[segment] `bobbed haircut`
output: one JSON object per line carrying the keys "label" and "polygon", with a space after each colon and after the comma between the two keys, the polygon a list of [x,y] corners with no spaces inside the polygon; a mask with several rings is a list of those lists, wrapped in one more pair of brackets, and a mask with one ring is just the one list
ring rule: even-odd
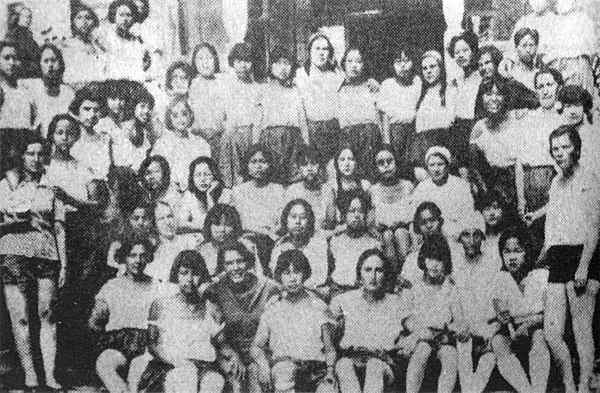
{"label": "bobbed haircut", "polygon": [[359,257],[357,262],[356,269],[356,277],[358,282],[362,281],[361,271],[364,264],[368,259],[374,256],[378,258],[383,262],[384,278],[384,283],[383,290],[387,287],[392,278],[393,272],[393,268],[389,260],[385,255],[380,249],[373,248],[364,251]]}
{"label": "bobbed haircut", "polygon": [[237,239],[241,236],[243,232],[241,220],[240,216],[235,207],[227,204],[217,203],[207,212],[204,222],[203,231],[205,241],[212,241],[211,226],[220,224],[224,224],[233,228],[232,234],[232,238]]}
{"label": "bobbed haircut", "polygon": [[191,59],[191,65],[192,69],[193,77],[197,76],[199,72],[196,65],[196,59],[198,52],[202,49],[207,49],[211,55],[213,59],[214,65],[214,73],[216,74],[220,72],[220,63],[217,51],[215,47],[211,44],[207,42],[203,42],[195,47]]}
{"label": "bobbed haircut", "polygon": [[501,270],[507,271],[504,261],[503,251],[509,239],[516,238],[525,252],[525,261],[521,268],[522,271],[526,274],[535,268],[535,261],[533,257],[532,242],[531,236],[529,234],[524,228],[517,226],[512,226],[503,231],[498,242],[498,251],[503,263]]}
{"label": "bobbed haircut", "polygon": [[302,272],[302,282],[306,281],[312,274],[312,270],[309,262],[307,258],[300,250],[295,249],[291,249],[283,252],[278,256],[273,276],[276,281],[281,283],[281,277],[283,273],[293,266],[294,270]]}
{"label": "bobbed haircut", "polygon": [[74,129],[77,134],[77,139],[80,137],[81,131],[77,120],[73,118],[70,114],[62,114],[58,114],[54,116],[49,124],[46,139],[50,145],[53,143],[53,138],[56,131],[57,126],[60,121],[69,121],[69,127],[74,127]]}
{"label": "bobbed haircut", "polygon": [[296,206],[302,206],[304,209],[307,216],[308,222],[307,224],[309,237],[313,236],[315,232],[315,224],[316,220],[314,212],[311,205],[304,199],[299,198],[291,201],[287,203],[282,212],[280,220],[280,224],[281,226],[278,232],[282,236],[287,235],[287,227],[288,223],[289,215],[292,209]]}
{"label": "bobbed haircut", "polygon": [[553,68],[548,67],[544,67],[542,68],[536,72],[534,79],[534,85],[537,89],[538,82],[538,78],[542,75],[548,74],[551,75],[559,87],[563,85],[564,85],[564,79],[561,73],[557,70]]}
{"label": "bobbed haircut", "polygon": [[414,226],[414,232],[419,235],[422,235],[419,224],[421,214],[425,211],[430,211],[434,217],[440,221],[440,226],[443,225],[444,220],[442,216],[442,212],[438,205],[430,201],[426,201],[419,204],[415,212],[413,220]]}
{"label": "bobbed haircut", "polygon": [[250,45],[245,42],[240,43],[236,43],[231,50],[228,56],[228,63],[230,67],[233,67],[234,63],[236,60],[253,63],[252,49]]}
{"label": "bobbed haircut", "polygon": [[76,115],[79,115],[79,111],[82,104],[86,101],[94,102],[101,106],[103,101],[98,93],[95,89],[84,87],[76,92],[75,97],[69,106],[69,112]]}
{"label": "bobbed haircut", "polygon": [[178,276],[181,268],[185,268],[191,271],[193,276],[200,276],[200,284],[208,282],[212,279],[206,265],[205,260],[199,252],[195,250],[183,250],[175,258],[171,268],[169,282],[174,283],[178,283]]}
{"label": "bobbed haircut", "polygon": [[247,269],[253,268],[255,264],[256,259],[254,254],[248,250],[244,244],[237,240],[228,242],[220,248],[217,254],[217,263],[216,274],[220,273],[224,271],[225,263],[225,256],[227,252],[234,251],[238,253],[246,262],[247,266]]}
{"label": "bobbed haircut", "polygon": [[132,92],[130,97],[132,110],[134,110],[137,105],[141,103],[148,103],[151,108],[155,108],[155,98],[145,87],[139,86],[134,88]]}
{"label": "bobbed haircut", "polygon": [[116,20],[116,12],[121,6],[125,6],[129,7],[132,16],[133,22],[139,21],[139,15],[138,10],[134,3],[130,0],[114,0],[109,6],[107,18],[110,23],[114,24]]}
{"label": "bobbed haircut", "polygon": [[468,30],[458,35],[453,36],[450,42],[447,50],[451,58],[454,58],[454,53],[456,45],[460,41],[464,41],[468,45],[472,52],[472,61],[476,58],[479,47],[479,40],[476,34]]}
{"label": "bobbed haircut", "polygon": [[130,86],[129,81],[122,79],[108,79],[103,85],[102,94],[105,99],[120,99],[124,101],[128,101],[130,97],[130,91],[129,93]]}
{"label": "bobbed haircut", "polygon": [[268,147],[262,144],[256,144],[252,145],[244,158],[243,163],[241,170],[243,177],[247,180],[251,180],[248,168],[249,164],[252,159],[256,154],[261,153],[268,164],[267,178],[270,182],[273,178],[273,174],[274,170],[273,166],[274,162],[274,158],[273,155]]}
{"label": "bobbed haircut", "polygon": [[123,240],[121,247],[115,251],[115,259],[117,263],[122,264],[126,264],[126,259],[132,250],[135,246],[140,245],[144,247],[144,251],[150,261],[153,259],[155,249],[151,243],[147,238],[135,240],[131,239]]}
{"label": "bobbed haircut", "polygon": [[206,164],[211,172],[215,181],[222,182],[221,175],[217,164],[212,158],[204,156],[199,156],[191,162],[189,166],[188,177],[188,188],[192,193],[197,194],[201,193],[197,187],[194,180],[194,174],[196,167],[202,164]]}
{"label": "bobbed haircut", "polygon": [[[563,107],[567,105],[582,106],[587,119],[590,124],[593,124],[593,115],[592,111],[593,107],[593,99],[590,93],[585,89],[580,86],[576,85],[565,85],[558,93],[558,102],[561,103]],[[559,112],[562,113],[562,108]]]}
{"label": "bobbed haircut", "polygon": [[[495,86],[497,89],[499,94],[504,98],[502,107],[501,108],[501,113],[507,113],[512,106],[511,98],[512,96],[510,88],[509,81],[501,76],[497,75],[492,78],[491,82],[482,85],[482,97],[487,94],[491,94]],[[487,118],[490,114],[486,106],[484,104],[484,114]]]}
{"label": "bobbed haircut", "polygon": [[351,52],[357,52],[360,56],[363,63],[363,68],[361,78],[362,80],[366,80],[369,75],[369,67],[368,60],[365,58],[363,50],[357,47],[348,47],[344,53],[340,63],[341,69],[346,72],[346,62],[348,57]]}
{"label": "bobbed haircut", "polygon": [[165,74],[165,86],[168,90],[172,90],[172,81],[174,72],[179,69],[183,70],[190,83],[193,78],[195,74],[191,65],[184,61],[180,60],[181,61],[176,61],[170,64]]}
{"label": "bobbed haircut", "polygon": [[9,40],[0,40],[0,53],[6,48],[12,48],[16,51],[17,49],[16,42]]}
{"label": "bobbed haircut", "polygon": [[475,61],[476,61],[476,64],[484,54],[489,54],[492,61],[496,67],[497,68],[503,59],[503,55],[501,51],[495,46],[491,45],[487,45],[482,47],[481,47],[477,53]]}
{"label": "bobbed haircut", "polygon": [[574,147],[572,159],[574,163],[578,163],[581,155],[582,141],[580,135],[576,126],[572,125],[563,125],[556,129],[550,134],[549,139],[549,153],[553,158],[552,149],[552,144],[554,140],[559,138],[565,135],[567,135]]}
{"label": "bobbed haircut", "polygon": [[296,156],[296,165],[301,166],[311,163],[316,163],[322,166],[322,157],[319,151],[315,146],[311,145],[304,145],[303,143],[300,147]]}
{"label": "bobbed haircut", "polygon": [[46,50],[48,50],[52,51],[55,55],[59,63],[59,72],[61,79],[64,74],[65,70],[65,65],[64,58],[62,52],[56,45],[49,43],[45,43],[40,47],[39,51],[39,55],[38,64],[42,62],[41,61],[43,54]]}
{"label": "bobbed haircut", "polygon": [[188,101],[185,97],[180,96],[174,98],[169,104],[166,109],[165,114],[165,128],[172,131],[174,128],[173,123],[171,118],[174,108],[178,105],[183,105],[186,110],[190,115],[189,125],[188,123],[187,127],[190,127],[194,122],[194,113]]}
{"label": "bobbed haircut", "polygon": [[424,273],[426,270],[426,264],[425,262],[428,258],[442,262],[444,266],[444,274],[447,275],[451,274],[452,270],[451,252],[447,239],[441,234],[434,234],[434,235],[427,237],[424,242],[419,251],[417,261],[418,266]]}
{"label": "bobbed haircut", "polygon": [[148,168],[152,163],[156,162],[160,167],[163,174],[163,183],[165,184],[164,189],[168,188],[170,181],[171,173],[169,164],[165,157],[158,155],[153,155],[145,158],[142,162],[138,171],[138,178],[141,183],[145,185],[145,174]]}
{"label": "bobbed haircut", "polygon": [[492,207],[495,203],[502,209],[505,214],[508,213],[508,202],[503,194],[500,190],[496,188],[492,188],[485,193],[481,197],[476,204],[476,209],[481,212],[486,209]]}
{"label": "bobbed haircut", "polygon": [[291,71],[288,80],[293,80],[297,69],[297,62],[294,56],[292,56],[291,52],[285,48],[281,46],[276,46],[270,51],[270,56],[269,73],[272,74],[272,66],[278,62],[283,59],[288,60],[291,66]]}
{"label": "bobbed haircut", "polygon": [[97,28],[100,22],[97,14],[92,8],[85,4],[80,3],[73,7],[70,17],[70,30],[73,35],[75,29],[74,22],[79,13],[84,12],[89,13],[93,22],[93,28]]}
{"label": "bobbed haircut", "polygon": [[371,210],[372,206],[371,198],[366,192],[361,189],[355,189],[348,192],[346,197],[343,201],[344,203],[339,207],[344,218],[345,219],[350,206],[354,200],[358,200],[361,204],[361,208],[365,215]]}
{"label": "bobbed haircut", "polygon": [[522,39],[526,37],[527,36],[531,36],[535,44],[535,45],[539,45],[539,32],[535,29],[533,29],[526,27],[520,29],[515,33],[514,38],[514,43],[515,47],[519,45]]}

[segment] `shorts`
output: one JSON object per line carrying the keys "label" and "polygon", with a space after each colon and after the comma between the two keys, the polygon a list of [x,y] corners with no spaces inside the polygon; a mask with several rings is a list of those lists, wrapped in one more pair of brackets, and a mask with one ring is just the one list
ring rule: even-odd
{"label": "shorts", "polygon": [[51,260],[33,257],[33,258],[17,255],[4,255],[1,267],[1,274],[2,280],[5,285],[10,284],[15,285],[20,284],[24,284],[41,279],[52,279],[57,280],[59,276],[61,265],[59,260]]}
{"label": "shorts", "polygon": [[375,351],[364,348],[352,348],[342,349],[339,358],[345,357],[352,360],[355,367],[364,371],[364,370],[369,359],[374,358],[381,360],[389,366],[394,376],[398,376],[401,371],[402,365],[401,357],[394,352],[380,351]]}
{"label": "shorts", "polygon": [[[548,283],[557,283],[564,284],[573,280],[579,264],[583,249],[583,245],[556,245],[550,247],[546,256],[547,264],[550,270],[548,279]],[[600,281],[600,256],[598,248],[597,248],[590,262],[588,272],[588,279],[593,280]]]}
{"label": "shorts", "polygon": [[141,355],[145,352],[148,339],[148,335],[147,330],[134,328],[124,328],[117,330],[109,331],[104,333],[99,340],[95,348],[96,358],[103,352],[106,350],[111,349],[119,351],[127,360],[129,362],[134,358]]}
{"label": "shorts", "polygon": [[287,361],[295,363],[296,368],[294,376],[294,390],[300,392],[312,392],[316,391],[319,385],[323,380],[327,372],[327,367],[326,362],[314,360],[300,360],[289,358],[279,358],[274,360],[274,365],[278,363]]}
{"label": "shorts", "polygon": [[[148,364],[145,370],[142,374],[138,387],[138,392],[165,392],[164,383],[168,373],[175,368],[174,366],[155,359],[152,359]],[[190,362],[196,366],[198,374],[198,382],[199,388],[203,376],[209,372],[219,372],[214,362],[208,362],[190,359]]]}

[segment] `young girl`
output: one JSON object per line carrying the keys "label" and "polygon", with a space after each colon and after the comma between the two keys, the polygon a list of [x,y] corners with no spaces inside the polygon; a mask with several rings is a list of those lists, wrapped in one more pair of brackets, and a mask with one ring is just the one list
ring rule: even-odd
{"label": "young girl", "polygon": [[190,163],[196,158],[200,156],[211,157],[210,145],[203,138],[192,133],[190,129],[194,121],[194,117],[188,102],[182,96],[174,99],[167,108],[165,119],[165,126],[167,130],[159,139],[152,150],[152,155],[161,155],[166,158],[171,169],[172,178],[171,181],[177,188],[179,192],[183,192],[187,188],[189,168]]}
{"label": "young girl", "polygon": [[341,67],[345,74],[345,80],[338,92],[337,102],[339,106],[337,112],[337,116],[341,130],[340,145],[349,145],[356,154],[355,158],[357,162],[357,174],[364,178],[371,178],[373,173],[372,160],[374,147],[382,143],[382,131],[380,117],[375,104],[376,97],[371,90],[368,80],[368,74],[365,65],[365,60],[360,50],[353,48],[349,48],[342,58]]}
{"label": "young girl", "polygon": [[[253,343],[252,355],[259,369],[259,379],[263,387],[273,387],[276,392],[291,391],[299,391],[303,392],[316,391],[323,382],[333,387],[335,379],[334,370],[336,354],[332,338],[333,322],[328,318],[327,307],[325,303],[306,290],[304,283],[311,277],[312,269],[306,256],[300,250],[290,249],[278,256],[274,270],[274,278],[283,285],[283,298],[267,309],[261,317]],[[271,355],[272,362],[266,356],[267,349]],[[294,323],[290,324],[291,319]]]}
{"label": "young girl", "polygon": [[227,204],[231,203],[231,190],[224,188],[220,176],[217,165],[211,158],[205,157],[199,157],[190,163],[189,174],[188,188],[182,197],[176,209],[179,223],[179,231],[190,232],[200,232],[204,227],[204,220],[208,211],[217,203],[222,203]]}
{"label": "young girl", "polygon": [[262,116],[260,122],[257,126],[260,143],[268,147],[275,154],[276,179],[283,184],[289,184],[298,179],[298,169],[295,165],[295,158],[302,143],[308,144],[308,129],[304,107],[298,90],[292,83],[295,67],[295,61],[285,49],[277,47],[271,52],[270,80],[263,90],[260,103]]}
{"label": "young girl", "polygon": [[142,194],[142,200],[150,206],[162,201],[172,206],[176,205],[181,197],[181,193],[176,188],[170,181],[171,173],[169,165],[167,161],[163,156],[154,155],[146,158],[142,163],[138,172],[138,180]]}
{"label": "young girl", "polygon": [[375,152],[376,181],[369,190],[374,208],[375,224],[382,236],[387,256],[401,268],[410,249],[410,240],[409,227],[412,216],[411,197],[415,186],[409,181],[401,178],[397,160],[390,145],[384,145]]}

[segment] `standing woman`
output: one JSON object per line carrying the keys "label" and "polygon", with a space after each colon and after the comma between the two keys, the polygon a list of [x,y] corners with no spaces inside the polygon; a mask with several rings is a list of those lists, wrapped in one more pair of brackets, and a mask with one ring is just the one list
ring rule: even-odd
{"label": "standing woman", "polygon": [[64,280],[65,266],[61,266],[53,228],[55,199],[53,191],[47,184],[44,174],[43,166],[45,159],[45,141],[32,136],[22,141],[20,152],[21,162],[17,168],[6,173],[6,177],[0,183],[0,210],[3,220],[3,234],[0,240],[0,255],[4,260],[1,271],[7,307],[9,311],[18,354],[25,374],[25,385],[29,388],[39,385],[34,365],[32,343],[31,329],[32,317],[28,310],[28,305],[26,287],[34,281],[37,285],[37,312],[40,322],[39,340],[43,361],[46,385],[53,389],[61,388],[55,378],[56,336],[56,323],[53,317],[53,305],[56,300],[58,284]]}
{"label": "standing woman", "polygon": [[[560,171],[551,184],[549,202],[545,209],[546,214],[545,231],[545,245],[540,257],[549,267],[548,288],[544,311],[544,331],[553,356],[558,360],[566,392],[588,392],[594,364],[593,317],[597,292],[600,285],[600,256],[597,250],[600,220],[600,194],[598,178],[589,168],[580,163],[582,142],[576,128],[570,125],[558,127],[549,137],[550,151]],[[569,307],[580,365],[579,388],[575,386],[570,352],[564,338],[566,318]]]}
{"label": "standing woman", "polygon": [[334,49],[328,37],[322,33],[317,33],[311,37],[308,46],[308,58],[304,66],[297,71],[295,81],[302,95],[307,114],[310,144],[316,146],[320,151],[324,164],[328,163],[334,156],[338,148],[340,128],[336,116],[338,107],[337,102],[338,92],[344,79],[336,70],[336,63],[334,59]]}
{"label": "standing woman", "polygon": [[[6,37],[2,38],[15,43],[17,50],[17,55],[21,62],[18,74],[19,79],[36,78],[40,76],[40,71],[38,59],[39,57],[39,46],[33,37],[31,26],[33,15],[31,8],[20,2],[14,6],[11,15],[8,20],[8,27]],[[4,7],[9,6],[5,3]]]}

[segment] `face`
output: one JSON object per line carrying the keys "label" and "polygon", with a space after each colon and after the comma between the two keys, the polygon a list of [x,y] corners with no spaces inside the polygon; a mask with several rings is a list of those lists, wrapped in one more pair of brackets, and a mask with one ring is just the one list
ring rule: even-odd
{"label": "face", "polygon": [[159,163],[153,160],[148,166],[144,173],[144,177],[145,181],[151,189],[157,189],[162,186],[164,175],[161,167]]}
{"label": "face", "polygon": [[99,103],[94,101],[84,100],[79,109],[79,119],[82,124],[87,128],[93,128],[97,124],[99,115]]}
{"label": "face", "polygon": [[50,49],[45,49],[41,55],[40,65],[42,74],[44,78],[49,79],[56,79],[60,77],[60,68],[61,64],[56,52]]}
{"label": "face", "polygon": [[200,285],[200,277],[193,272],[190,268],[184,267],[180,267],[177,275],[178,279],[178,285],[180,292],[186,295],[196,294]]}
{"label": "face", "polygon": [[56,149],[61,151],[68,152],[76,142],[78,138],[77,125],[73,121],[65,120],[60,120],[57,124],[53,136],[53,143]]}
{"label": "face", "polygon": [[107,100],[107,105],[112,114],[120,118],[124,116],[125,101],[123,98],[119,97],[108,97]]}
{"label": "face", "polygon": [[496,114],[502,111],[504,105],[505,99],[503,95],[499,91],[497,86],[493,86],[491,90],[483,94],[483,102],[484,106],[489,114]]}
{"label": "face", "polygon": [[526,35],[520,41],[516,48],[519,59],[524,63],[528,64],[532,64],[534,60],[537,53],[538,46],[531,35]]}
{"label": "face", "polygon": [[304,206],[300,204],[295,204],[290,210],[287,219],[287,231],[293,236],[302,236],[306,234],[309,220],[308,215]]}
{"label": "face", "polygon": [[561,170],[565,171],[571,168],[575,163],[573,159],[573,155],[575,151],[575,147],[571,141],[568,135],[563,135],[559,137],[552,139],[551,144],[552,149],[551,149],[553,158]]}
{"label": "face", "polygon": [[126,257],[126,269],[127,273],[134,277],[142,275],[147,264],[149,259],[147,251],[143,245],[139,244],[134,246]]}
{"label": "face", "polygon": [[185,131],[191,125],[192,121],[192,114],[189,108],[182,102],[180,102],[173,107],[170,112],[170,118],[172,125],[175,130],[181,131]]}
{"label": "face", "polygon": [[129,218],[129,223],[133,231],[137,233],[144,234],[149,232],[151,227],[151,220],[148,211],[144,208],[138,207],[132,212]]}
{"label": "face", "polygon": [[173,72],[171,76],[171,87],[172,91],[178,94],[186,94],[189,90],[190,83],[190,79],[187,73],[181,68],[176,68]]}
{"label": "face", "polygon": [[320,38],[314,41],[311,47],[310,53],[311,61],[312,65],[319,68],[323,67],[327,64],[330,54],[330,50],[326,39]]}
{"label": "face", "polygon": [[201,163],[195,166],[194,171],[193,178],[195,186],[202,192],[207,192],[210,187],[212,182],[214,178],[212,171],[207,163]]}
{"label": "face", "polygon": [[319,177],[319,163],[309,161],[299,166],[302,178],[305,182],[309,183],[313,183],[318,181]]}
{"label": "face", "polygon": [[137,103],[134,109],[134,115],[135,117],[140,123],[145,124],[149,122],[151,117],[152,109],[153,109],[150,103],[142,101],[142,102]]}
{"label": "face", "polygon": [[222,243],[231,238],[234,231],[234,227],[227,222],[223,216],[219,221],[215,223],[210,226],[211,235],[213,240],[218,243]]}
{"label": "face", "polygon": [[30,10],[26,8],[22,8],[19,13],[18,24],[20,26],[25,28],[29,28],[31,25],[33,16],[31,10]]}
{"label": "face", "polygon": [[115,15],[115,24],[118,29],[125,31],[129,30],[133,24],[133,14],[130,8],[126,5],[122,5],[117,8]]}
{"label": "face", "polygon": [[485,53],[480,56],[478,63],[478,69],[483,79],[486,80],[493,78],[496,73],[496,67],[492,59],[492,57],[489,53]]}
{"label": "face", "polygon": [[509,238],[506,242],[502,251],[502,256],[504,263],[504,265],[509,272],[514,273],[518,272],[525,262],[526,253],[524,249],[517,238]]}
{"label": "face", "polygon": [[78,12],[75,16],[73,20],[73,25],[74,33],[77,33],[86,36],[90,34],[94,27],[94,19],[92,13],[88,10],[83,10]]}
{"label": "face", "polygon": [[364,209],[360,200],[355,198],[350,204],[346,217],[346,223],[349,229],[360,230],[364,229],[366,216]]}
{"label": "face", "polygon": [[271,67],[271,72],[274,77],[280,81],[284,81],[288,80],[291,74],[292,70],[292,65],[289,59],[280,58],[278,61],[273,63]]}
{"label": "face", "polygon": [[431,85],[436,83],[440,80],[441,74],[441,68],[439,63],[432,57],[428,57],[422,60],[422,69],[423,77],[426,82]]}
{"label": "face", "polygon": [[406,80],[412,77],[413,62],[408,57],[405,53],[402,53],[399,59],[396,59],[394,63],[394,70],[397,77],[401,79]]}
{"label": "face", "polygon": [[352,176],[354,173],[356,165],[356,161],[354,155],[352,151],[348,149],[344,149],[340,154],[337,160],[337,162],[340,174],[347,177]]}
{"label": "face", "polygon": [[298,293],[303,287],[303,276],[302,272],[298,270],[291,263],[289,268],[283,271],[281,275],[281,283],[286,291],[290,293]]}
{"label": "face", "polygon": [[426,269],[425,273],[430,281],[434,283],[442,283],[445,278],[444,263],[439,260],[428,258],[424,260]]}
{"label": "face", "polygon": [[427,161],[427,169],[430,177],[435,184],[443,182],[447,179],[448,175],[448,166],[446,161],[442,158],[437,155],[431,155]]}
{"label": "face", "polygon": [[39,173],[43,168],[44,155],[43,146],[39,143],[37,143],[28,145],[27,149],[23,155],[23,163],[25,171],[30,173],[35,174]]}
{"label": "face", "polygon": [[17,57],[15,48],[11,47],[4,47],[0,53],[0,72],[9,77],[14,76],[17,70],[19,63],[19,61]]}
{"label": "face", "polygon": [[418,223],[421,234],[425,237],[432,235],[436,233],[440,233],[441,229],[441,223],[439,218],[433,214],[433,212],[429,210],[423,210],[419,215]]}
{"label": "face", "polygon": [[493,202],[490,206],[486,206],[483,210],[482,213],[487,226],[492,227],[497,227],[500,223],[503,217],[503,212],[501,207],[498,202]]}
{"label": "face", "polygon": [[465,68],[471,64],[473,54],[471,49],[467,42],[463,40],[458,40],[455,45],[454,50],[454,58],[456,62],[461,68]]}
{"label": "face", "polygon": [[388,151],[384,150],[385,151],[380,151],[377,155],[375,160],[378,172],[383,179],[389,179],[394,177],[396,173],[397,168],[395,159],[392,153]]}
{"label": "face", "polygon": [[215,73],[215,60],[209,49],[204,47],[199,49],[196,55],[195,60],[195,65],[199,74],[204,78],[208,78],[212,77]]}
{"label": "face", "polygon": [[459,239],[463,246],[463,248],[467,257],[472,258],[480,254],[483,238],[479,230],[471,228],[464,230]]}
{"label": "face", "polygon": [[244,281],[247,271],[247,261],[242,257],[238,251],[234,250],[230,250],[225,252],[224,259],[224,270],[227,276],[234,283],[240,283]]}
{"label": "face", "polygon": [[155,211],[155,215],[156,227],[160,235],[169,238],[175,236],[177,228],[177,224],[176,219],[171,208],[168,206],[160,204],[156,207]]}
{"label": "face", "polygon": [[562,115],[565,121],[565,123],[573,125],[581,123],[583,121],[585,112],[583,105],[567,104],[563,106],[563,110]]}
{"label": "face", "polygon": [[345,73],[349,79],[355,79],[361,76],[363,72],[364,67],[363,60],[361,53],[357,50],[351,50],[347,55],[345,62]]}
{"label": "face", "polygon": [[554,78],[551,74],[541,74],[538,75],[536,87],[538,98],[542,107],[545,109],[553,109],[556,103],[557,97],[558,85]]}
{"label": "face", "polygon": [[269,164],[265,157],[263,153],[259,151],[252,156],[248,164],[248,170],[249,176],[253,179],[258,180],[262,180],[266,179],[269,168]]}
{"label": "face", "polygon": [[252,69],[252,63],[249,61],[239,59],[235,59],[233,63],[233,67],[237,77],[241,80],[246,80],[250,78]]}
{"label": "face", "polygon": [[360,280],[364,289],[370,292],[375,292],[379,291],[383,288],[384,284],[385,276],[384,263],[382,259],[375,255],[371,256],[365,260],[360,270]]}

